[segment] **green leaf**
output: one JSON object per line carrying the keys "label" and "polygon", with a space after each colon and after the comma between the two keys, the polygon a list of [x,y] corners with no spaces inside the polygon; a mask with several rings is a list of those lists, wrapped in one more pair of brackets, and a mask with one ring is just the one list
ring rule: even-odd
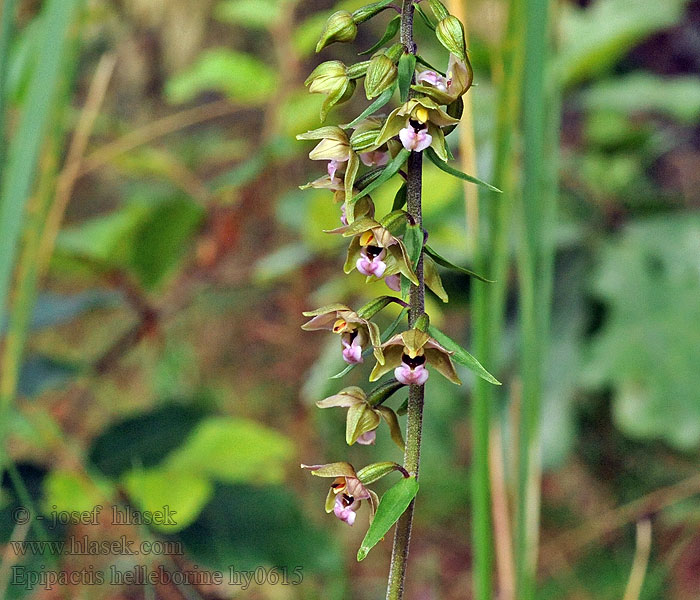
{"label": "green leaf", "polygon": [[260,484],[282,482],[286,465],[292,455],[293,445],[290,439],[276,431],[250,420],[224,417],[211,417],[200,422],[178,448],[168,456],[165,462],[169,470],[204,474],[219,481],[234,483],[242,482]]}
{"label": "green leaf", "polygon": [[605,319],[591,346],[591,359],[584,372],[587,386],[597,388],[611,388],[613,393],[612,413],[617,426],[629,436],[640,439],[661,439],[681,450],[688,451],[700,447],[700,372],[697,361],[700,342],[700,272],[698,260],[700,253],[700,216],[687,212],[631,222],[619,237],[604,247],[594,277],[594,291],[607,307]]}
{"label": "green leaf", "polygon": [[405,246],[408,253],[412,268],[415,270],[418,264],[423,247],[424,235],[420,224],[407,225],[403,240]]}
{"label": "green leaf", "polygon": [[192,237],[199,227],[205,215],[203,208],[186,198],[175,198],[160,204],[152,213],[149,219],[141,225],[135,235],[132,264],[143,286],[147,288],[153,288],[163,281],[163,279],[173,271],[187,250]]}
{"label": "green leaf", "polygon": [[368,49],[359,53],[360,56],[365,55],[372,54],[388,42],[393,39],[398,32],[400,27],[400,15],[397,15],[390,20],[382,37],[378,42]]}
{"label": "green leaf", "polygon": [[401,479],[382,496],[374,518],[362,542],[357,554],[357,560],[362,561],[373,547],[384,537],[389,530],[398,520],[408,507],[417,494],[419,486],[415,476]]}
{"label": "green leaf", "polygon": [[175,404],[167,404],[156,410],[119,421],[111,426],[95,439],[89,452],[90,462],[96,466],[108,477],[117,478],[137,464],[143,467],[156,466],[171,451],[178,447],[186,436],[204,416],[203,411]]}
{"label": "green leaf", "polygon": [[392,212],[398,210],[402,209],[405,205],[407,201],[407,184],[404,182],[395,195],[392,207]]}
{"label": "green leaf", "polygon": [[194,65],[187,70],[174,76],[166,84],[166,94],[170,102],[181,103],[191,101],[205,91],[219,91],[235,102],[248,105],[257,105],[265,103],[277,92],[278,78],[273,69],[252,55],[235,51],[228,48],[216,48],[205,51]]}
{"label": "green leaf", "polygon": [[162,532],[172,534],[190,525],[199,515],[206,504],[212,497],[214,488],[212,483],[205,477],[199,474],[180,470],[152,469],[147,471],[136,469],[123,476],[123,484],[131,501],[142,511],[149,511],[155,514],[168,510],[172,515],[162,523],[154,522],[150,526]]}
{"label": "green leaf", "polygon": [[425,252],[438,264],[442,266],[462,273],[486,283],[494,283],[494,281],[488,279],[468,269],[455,265],[438,253],[431,246],[425,245]]}
{"label": "green leaf", "polygon": [[487,371],[475,357],[474,357],[465,349],[455,341],[434,326],[430,325],[428,329],[428,333],[445,348],[455,353],[450,357],[455,361],[471,370],[477,375],[483,379],[495,385],[501,385],[501,383]]}
{"label": "green leaf", "polygon": [[585,10],[568,5],[562,16],[563,40],[557,63],[560,78],[563,86],[569,86],[604,71],[612,66],[639,42],[657,31],[671,27],[682,18],[688,0],[666,0],[662,2],[649,2],[645,0],[599,0]]}
{"label": "green leaf", "polygon": [[413,81],[416,64],[416,55],[404,53],[399,60],[398,67],[398,84],[401,102],[407,102],[410,88]]}
{"label": "green leaf", "polygon": [[663,114],[689,125],[695,123],[700,117],[700,82],[696,76],[661,77],[648,72],[638,72],[594,83],[584,94],[584,104],[588,110],[615,111],[627,116],[633,113],[646,112]]}
{"label": "green leaf", "polygon": [[423,9],[420,5],[416,4],[415,7],[415,11],[421,18],[428,28],[435,32],[436,29],[436,25]]}
{"label": "green leaf", "polygon": [[406,161],[410,153],[411,152],[403,147],[399,152],[384,168],[380,176],[369,185],[352,198],[351,202],[354,203],[360,198],[368,194],[386,182],[397,173]]}
{"label": "green leaf", "polygon": [[72,511],[87,512],[92,510],[96,506],[104,503],[104,491],[99,489],[91,479],[75,471],[70,471],[55,467],[46,477],[43,482],[44,499],[42,503],[44,512],[48,514],[54,511]]}
{"label": "green leaf", "polygon": [[345,126],[343,126],[344,129],[353,128],[359,124],[362,121],[387,104],[391,99],[398,85],[395,84],[385,90],[378,96],[376,100],[369,105],[360,115],[351,122]]}
{"label": "green leaf", "polygon": [[236,485],[216,485],[213,498],[208,502],[195,522],[178,533],[178,538],[183,541],[186,554],[195,563],[214,570],[228,571],[231,565],[235,565],[237,569],[254,571],[259,565],[289,565],[288,575],[290,583],[301,582],[299,570],[295,571],[294,566],[303,564],[303,579],[319,571],[330,577],[337,577],[342,571],[343,563],[335,544],[326,531],[315,529],[306,509],[301,507],[298,494],[287,486]]}
{"label": "green leaf", "polygon": [[428,158],[441,170],[453,176],[468,182],[485,187],[490,190],[496,192],[501,193],[501,190],[473,176],[464,173],[450,166],[445,162],[440,159],[432,148],[427,148],[426,151]]}

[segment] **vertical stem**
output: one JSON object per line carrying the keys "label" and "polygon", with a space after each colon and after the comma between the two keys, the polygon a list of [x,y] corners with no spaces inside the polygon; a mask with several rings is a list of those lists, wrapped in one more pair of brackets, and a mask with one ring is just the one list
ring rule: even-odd
{"label": "vertical stem", "polygon": [[[410,540],[415,500],[414,499],[396,524],[386,600],[399,600],[403,598],[404,584]],[[411,385],[409,389],[406,441],[404,460],[404,467],[408,472],[417,477],[419,468],[424,396],[424,386]],[[407,160],[407,210],[416,222],[422,226],[422,153],[412,152]],[[419,286],[411,286],[410,295],[409,326],[413,327],[418,319],[424,312],[424,300],[425,292],[423,270],[423,256],[422,251],[416,270]],[[414,7],[413,0],[404,0],[401,15],[401,41],[408,52],[415,53],[415,44],[413,40],[413,23]]]}

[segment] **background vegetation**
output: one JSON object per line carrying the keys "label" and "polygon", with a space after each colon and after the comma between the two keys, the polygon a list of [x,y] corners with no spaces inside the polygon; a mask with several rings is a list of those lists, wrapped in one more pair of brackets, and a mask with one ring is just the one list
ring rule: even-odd
{"label": "background vegetation", "polygon": [[[296,189],[315,174],[295,134],[316,126],[321,99],[302,88],[321,26],[334,7],[356,8],[364,2],[276,0],[3,0],[0,28],[0,298],[0,398],[3,471],[0,522],[1,542],[88,535],[96,539],[158,539],[182,542],[186,554],[143,558],[106,556],[20,556],[7,544],[0,570],[0,595],[10,598],[382,598],[390,548],[385,541],[359,566],[355,561],[364,521],[349,529],[322,511],[325,483],[299,473],[298,464],[348,456],[358,464],[400,453],[380,435],[376,448],[344,448],[340,415],[312,409],[315,401],[364,378],[357,368],[343,383],[326,378],[337,361],[336,340],[301,332],[302,311],[342,298],[360,303],[371,296],[358,276],[341,276],[343,242],[320,232],[336,225],[337,209],[324,191]],[[543,59],[548,111],[543,192],[556,199],[557,221],[543,221],[540,243],[552,246],[554,279],[550,343],[542,346],[544,374],[541,414],[542,504],[537,599],[622,599],[635,557],[644,558],[634,522],[651,518],[651,557],[640,596],[644,600],[700,599],[700,371],[697,366],[700,346],[700,1],[562,0],[553,9],[554,52]],[[431,378],[424,434],[424,456],[407,598],[448,600],[471,597],[472,565],[470,468],[475,459],[473,380],[465,371],[462,390]],[[476,84],[472,90],[474,155],[467,140],[448,139],[465,166],[475,159],[479,177],[511,181],[511,198],[518,198],[519,152],[508,167],[496,162],[504,135],[496,105],[509,83],[508,43],[522,22],[506,29],[506,0],[464,1]],[[490,397],[491,433],[504,443],[493,464],[503,470],[503,488],[492,491],[495,501],[517,499],[517,433],[528,384],[519,365],[523,246],[521,228],[532,215],[516,211],[503,227],[502,338],[486,365],[506,384]],[[12,585],[12,566],[49,570],[107,569],[115,563],[124,571],[139,563],[174,570],[303,566],[303,585],[212,588],[208,586],[57,586],[51,591]],[[433,245],[459,265],[487,261],[474,243],[479,206],[483,228],[493,227],[496,197],[465,198],[462,184],[430,166],[425,169],[425,210]],[[169,504],[179,510],[176,527],[72,526],[50,529],[44,520],[17,525],[13,512],[20,504],[39,514],[119,503],[150,511]],[[474,282],[460,275],[448,275],[449,311],[431,296],[429,311],[472,349]],[[368,48],[384,29],[382,16],[359,34],[356,45]],[[354,48],[333,46],[329,53],[350,63]],[[374,199],[389,207],[394,192],[389,188]],[[518,151],[522,139],[514,125],[509,143]],[[358,93],[347,114],[364,108]],[[429,59],[440,51],[427,45],[420,52]],[[419,21],[417,37],[430,38]]]}

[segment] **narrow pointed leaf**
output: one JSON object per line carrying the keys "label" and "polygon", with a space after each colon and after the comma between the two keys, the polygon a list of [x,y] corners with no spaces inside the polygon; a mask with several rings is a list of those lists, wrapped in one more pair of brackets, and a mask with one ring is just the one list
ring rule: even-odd
{"label": "narrow pointed leaf", "polygon": [[468,269],[456,265],[452,263],[427,244],[425,247],[425,252],[438,264],[443,267],[451,269],[475,278],[486,283],[494,283],[494,281],[486,278]]}
{"label": "narrow pointed leaf", "polygon": [[483,367],[479,361],[460,345],[452,339],[435,327],[431,325],[428,329],[428,333],[447,350],[454,352],[451,358],[455,361],[470,369],[477,375],[483,379],[495,385],[501,385],[501,383]]}
{"label": "narrow pointed leaf", "polygon": [[398,67],[398,83],[401,102],[407,102],[410,88],[413,81],[416,63],[416,56],[413,54],[406,54],[404,53],[399,60]]}
{"label": "narrow pointed leaf", "polygon": [[362,121],[387,104],[391,99],[396,88],[395,84],[380,94],[375,101],[371,104],[356,118],[345,127],[343,128],[354,128]]}
{"label": "narrow pointed leaf", "polygon": [[418,483],[415,477],[408,477],[401,480],[387,491],[382,497],[376,512],[375,517],[367,532],[357,553],[357,560],[362,561],[373,547],[384,537],[389,530],[398,520],[405,511],[418,492]]}
{"label": "narrow pointed leaf", "polygon": [[409,256],[411,265],[414,270],[417,268],[418,263],[423,246],[424,235],[421,226],[417,224],[412,225],[410,224],[406,226],[406,231],[404,235],[403,241]]}
{"label": "narrow pointed leaf", "polygon": [[398,210],[402,209],[406,204],[407,200],[407,185],[405,182],[399,189],[396,194],[393,203],[392,208],[392,212]]}
{"label": "narrow pointed leaf", "polygon": [[468,182],[485,187],[490,190],[495,192],[502,193],[502,191],[488,183],[481,180],[473,176],[464,173],[452,167],[440,159],[432,148],[428,148],[425,152],[430,160],[441,170],[453,176]]}
{"label": "narrow pointed leaf", "polygon": [[370,48],[357,54],[361,56],[371,54],[373,53],[395,37],[399,30],[400,24],[400,15],[397,15],[390,20],[382,37],[379,41]]}
{"label": "narrow pointed leaf", "polygon": [[368,194],[386,182],[397,173],[406,161],[410,153],[411,152],[403,147],[396,156],[395,158],[386,165],[381,175],[352,199],[353,203],[363,196]]}
{"label": "narrow pointed leaf", "polygon": [[429,16],[425,12],[420,5],[415,5],[415,11],[422,19],[428,28],[435,32],[436,29],[436,25]]}

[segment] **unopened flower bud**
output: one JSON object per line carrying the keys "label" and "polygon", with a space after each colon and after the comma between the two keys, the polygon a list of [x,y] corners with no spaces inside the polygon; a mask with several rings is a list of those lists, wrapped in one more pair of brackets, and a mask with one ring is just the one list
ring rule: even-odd
{"label": "unopened flower bud", "polygon": [[330,16],[326,23],[315,50],[317,53],[330,44],[336,42],[350,42],[354,40],[357,34],[357,26],[352,14],[346,10],[342,10],[334,13]]}
{"label": "unopened flower bud", "polygon": [[305,81],[305,85],[309,86],[310,93],[320,93],[329,95],[346,86],[349,79],[345,64],[339,61],[327,61],[317,66]]}
{"label": "unopened flower bud", "polygon": [[463,26],[459,19],[453,15],[449,15],[441,20],[438,24],[436,30],[436,35],[441,44],[450,52],[466,63],[467,60],[465,35]]}
{"label": "unopened flower bud", "polygon": [[397,77],[398,71],[396,66],[390,58],[383,54],[378,54],[371,59],[367,70],[364,84],[367,98],[370,100],[378,96],[393,84]]}

